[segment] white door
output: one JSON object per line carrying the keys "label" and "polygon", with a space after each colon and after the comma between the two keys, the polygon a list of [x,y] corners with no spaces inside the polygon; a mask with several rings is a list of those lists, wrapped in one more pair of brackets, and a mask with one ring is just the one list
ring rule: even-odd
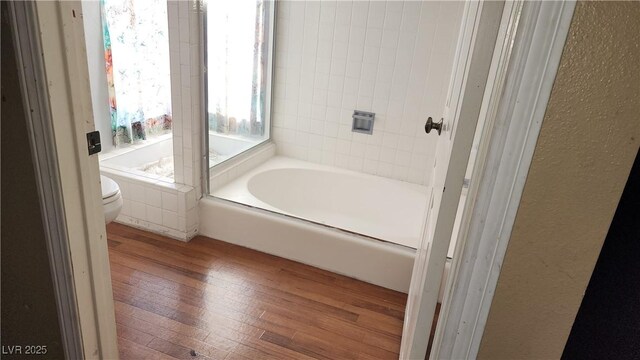
{"label": "white door", "polygon": [[431,193],[429,197],[423,238],[417,249],[407,303],[400,356],[401,359],[425,359],[429,336],[436,306],[438,293],[441,281],[465,172],[481,105],[503,7],[503,2],[467,2],[465,7],[447,100],[441,132],[439,136],[437,129],[431,129],[429,136],[438,136],[438,142],[435,157]]}

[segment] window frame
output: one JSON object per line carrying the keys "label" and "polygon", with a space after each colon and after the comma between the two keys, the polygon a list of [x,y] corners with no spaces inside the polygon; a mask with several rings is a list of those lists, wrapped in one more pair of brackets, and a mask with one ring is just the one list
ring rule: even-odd
{"label": "window frame", "polygon": [[264,0],[266,7],[265,26],[267,34],[266,38],[267,64],[265,72],[264,131],[264,139],[249,148],[222,161],[212,166],[209,166],[209,137],[210,133],[208,121],[209,108],[208,99],[208,85],[207,28],[207,1],[201,2],[202,8],[201,14],[202,18],[202,25],[200,31],[200,41],[202,68],[201,76],[202,104],[203,111],[201,120],[203,125],[203,147],[202,166],[205,176],[203,176],[203,186],[209,196],[212,191],[210,181],[211,173],[216,167],[233,162],[248,156],[247,153],[271,143],[272,111],[273,80],[275,69],[275,47],[276,29],[277,1],[273,0]]}

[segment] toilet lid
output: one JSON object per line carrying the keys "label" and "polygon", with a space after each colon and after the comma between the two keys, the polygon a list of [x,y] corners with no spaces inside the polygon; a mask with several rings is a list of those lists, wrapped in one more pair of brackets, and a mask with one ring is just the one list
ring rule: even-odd
{"label": "toilet lid", "polygon": [[117,183],[113,180],[109,178],[102,175],[101,176],[101,181],[102,199],[105,199],[110,197],[118,193],[119,191],[119,187]]}

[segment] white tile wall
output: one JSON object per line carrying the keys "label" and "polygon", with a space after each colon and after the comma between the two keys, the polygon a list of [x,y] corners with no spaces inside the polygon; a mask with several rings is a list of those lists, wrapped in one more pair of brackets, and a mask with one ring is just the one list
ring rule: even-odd
{"label": "white tile wall", "polygon": [[161,219],[163,226],[170,228],[186,229],[187,233],[196,233],[198,224],[197,201],[202,195],[202,176],[201,165],[203,120],[201,83],[203,78],[200,47],[200,34],[203,23],[198,1],[181,1],[169,0],[168,5],[168,24],[169,28],[172,106],[174,124],[173,131],[175,175],[175,183],[187,185],[178,189],[177,193],[162,193],[161,201],[162,213],[152,213],[155,220]]}
{"label": "white tile wall", "polygon": [[[274,82],[273,135],[279,154],[314,162],[336,166],[420,184],[429,184],[436,137],[424,133],[423,127],[428,116],[438,119],[442,117],[463,6],[462,2],[403,1],[342,1],[279,1],[277,20],[275,78]],[[351,116],[354,109],[376,112],[373,135],[351,132]]]}
{"label": "white tile wall", "polygon": [[172,237],[186,242],[198,233],[196,192],[195,188],[190,186],[153,180],[136,175],[115,170],[102,169],[101,173],[117,182],[120,188],[123,199],[123,208],[115,221]]}
{"label": "white tile wall", "polygon": [[201,197],[201,161],[202,145],[201,136],[204,124],[201,107],[201,90],[202,72],[200,46],[200,32],[203,24],[198,2],[193,0],[183,1],[169,0],[168,5],[168,24],[169,28],[172,105],[174,124],[173,132],[174,146],[175,182],[191,186],[196,189],[197,198]]}

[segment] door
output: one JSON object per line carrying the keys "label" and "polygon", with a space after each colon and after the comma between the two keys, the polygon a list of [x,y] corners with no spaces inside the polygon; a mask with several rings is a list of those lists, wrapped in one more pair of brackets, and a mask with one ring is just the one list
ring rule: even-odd
{"label": "door", "polygon": [[455,217],[474,134],[481,106],[503,8],[503,2],[467,2],[465,8],[444,115],[441,123],[435,118],[429,132],[430,136],[438,136],[431,191],[428,202],[423,238],[417,249],[407,303],[400,356],[401,359],[426,359],[428,341]]}

